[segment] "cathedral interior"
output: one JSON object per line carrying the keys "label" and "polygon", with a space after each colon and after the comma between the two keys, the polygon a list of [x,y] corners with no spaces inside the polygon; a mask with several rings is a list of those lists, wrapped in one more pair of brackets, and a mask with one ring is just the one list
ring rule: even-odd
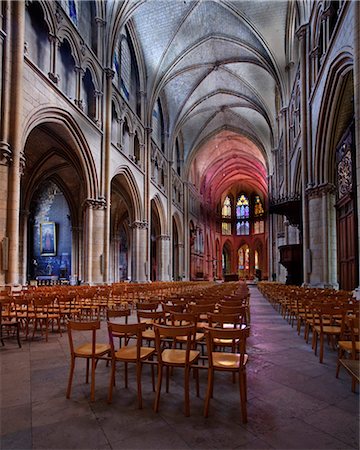
{"label": "cathedral interior", "polygon": [[0,440],[2,449],[174,449],[301,449],[312,450],[359,449],[360,151],[360,0],[0,0]]}
{"label": "cathedral interior", "polygon": [[[1,164],[0,240],[1,244],[0,286],[40,283],[79,283],[98,284],[118,282],[254,279],[317,287],[330,287],[352,290],[359,286],[359,192],[360,188],[359,125],[359,7],[356,1],[253,1],[222,0],[79,1],[74,0],[10,2],[0,1],[1,113],[0,138]],[[51,249],[45,246],[45,232],[51,230]]]}

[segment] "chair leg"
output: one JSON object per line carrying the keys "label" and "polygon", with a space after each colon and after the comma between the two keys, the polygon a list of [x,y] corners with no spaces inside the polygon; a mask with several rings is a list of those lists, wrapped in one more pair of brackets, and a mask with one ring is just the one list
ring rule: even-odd
{"label": "chair leg", "polygon": [[20,335],[20,327],[19,323],[17,323],[16,332],[17,340],[19,348],[21,348]]}
{"label": "chair leg", "polygon": [[89,364],[90,362],[88,358],[86,360],[86,384],[90,383],[89,382]]}
{"label": "chair leg", "polygon": [[116,360],[112,361],[111,370],[110,381],[108,395],[108,403],[110,404],[112,401],[112,395],[113,387],[115,384],[115,376],[116,364]]}
{"label": "chair leg", "polygon": [[247,416],[246,397],[245,387],[246,383],[244,381],[244,373],[240,371],[239,376],[239,381],[240,397],[241,407],[242,419],[242,423],[247,423]]}
{"label": "chair leg", "polygon": [[340,348],[339,347],[338,354],[337,364],[336,371],[336,378],[340,377],[339,376],[339,373],[341,364],[340,363],[340,359],[342,358],[343,354],[343,350]]}
{"label": "chair leg", "polygon": [[158,412],[159,408],[160,395],[162,382],[162,374],[163,370],[162,365],[159,364],[158,367],[158,377],[156,393],[155,401],[154,406],[154,411],[157,412]]}
{"label": "chair leg", "polygon": [[94,402],[95,400],[95,377],[96,359],[94,358],[92,358],[92,365],[91,382],[91,401]]}
{"label": "chair leg", "polygon": [[185,412],[185,416],[188,417],[190,416],[190,406],[189,387],[190,371],[190,367],[186,367],[185,370],[184,388]]}
{"label": "chair leg", "polygon": [[136,369],[137,377],[137,382],[138,400],[138,405],[139,409],[142,409],[142,394],[141,379],[142,367],[142,363],[138,361]]}
{"label": "chair leg", "polygon": [[319,360],[321,364],[323,361],[324,345],[324,337],[322,333],[320,333],[320,349]]}
{"label": "chair leg", "polygon": [[208,371],[208,379],[207,392],[205,402],[204,413],[204,417],[208,417],[209,408],[210,400],[211,396],[212,398],[212,387],[214,374],[212,369],[209,368]]}
{"label": "chair leg", "polygon": [[72,381],[74,372],[75,364],[75,358],[72,358],[71,361],[70,371],[69,376],[68,385],[67,389],[66,398],[70,398],[72,385]]}

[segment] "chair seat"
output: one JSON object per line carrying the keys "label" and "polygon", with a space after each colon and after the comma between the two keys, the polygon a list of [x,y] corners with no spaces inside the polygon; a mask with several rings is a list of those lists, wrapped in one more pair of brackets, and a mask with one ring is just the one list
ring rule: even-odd
{"label": "chair seat", "polygon": [[[76,356],[88,356],[92,354],[92,345],[91,343],[87,343],[82,345],[75,349],[75,352],[74,352]],[[100,356],[108,352],[110,352],[110,346],[107,344],[95,344],[95,355]]]}
{"label": "chair seat", "polygon": [[[234,353],[218,352],[214,352],[212,353],[213,357],[213,364],[215,368],[228,369],[230,370],[239,368],[240,360],[240,354]],[[246,353],[244,356],[244,365],[246,364],[248,359],[248,355]]]}
{"label": "chair seat", "polygon": [[[125,361],[123,360],[132,361],[136,361],[137,357],[137,349],[136,345],[132,346],[128,346],[121,348],[115,353],[115,359],[120,360]],[[140,350],[140,359],[146,359],[152,354],[156,351],[155,350],[154,348],[145,347],[141,347]]]}
{"label": "chair seat", "polygon": [[[340,334],[341,332],[341,327],[337,326],[323,326],[323,332],[326,334]],[[321,331],[321,330],[320,326],[315,326],[314,328],[319,334]]]}
{"label": "chair seat", "polygon": [[[186,361],[186,350],[178,349],[165,349],[162,353],[162,359],[164,363],[178,365],[176,364],[184,365]],[[199,351],[191,350],[190,351],[189,358],[189,362],[192,363],[199,357],[200,353]]]}
{"label": "chair seat", "polygon": [[[352,342],[350,341],[339,341],[338,344],[338,346],[346,351],[351,352],[352,348]],[[360,341],[356,341],[358,342],[355,342],[355,347],[357,352],[360,352]]]}
{"label": "chair seat", "polygon": [[235,343],[238,342],[238,339],[232,340],[234,339],[226,339],[214,338],[214,343],[218,345],[231,346]]}
{"label": "chair seat", "polygon": [[[197,332],[195,336],[195,340],[198,341],[200,341],[204,339],[205,334],[203,333]],[[180,336],[176,338],[176,341],[182,342],[186,342],[187,341],[187,337],[185,336]]]}
{"label": "chair seat", "polygon": [[155,333],[153,329],[148,329],[142,332],[142,338],[144,339],[155,340]]}

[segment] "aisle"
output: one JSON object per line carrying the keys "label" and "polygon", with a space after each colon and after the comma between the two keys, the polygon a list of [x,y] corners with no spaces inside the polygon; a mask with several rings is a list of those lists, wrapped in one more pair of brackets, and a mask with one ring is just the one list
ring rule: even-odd
{"label": "aisle", "polygon": [[359,395],[351,393],[349,376],[343,370],[340,374],[340,379],[335,378],[336,362],[337,354],[326,347],[324,363],[320,364],[311,347],[310,343],[306,344],[302,333],[298,337],[295,325],[293,329],[258,291],[256,287],[251,287],[251,327],[252,331],[248,350],[251,357],[249,376],[249,429],[256,423],[262,439],[274,448],[283,449],[298,448],[302,449],[339,448],[358,448],[359,430],[358,420],[359,414]]}

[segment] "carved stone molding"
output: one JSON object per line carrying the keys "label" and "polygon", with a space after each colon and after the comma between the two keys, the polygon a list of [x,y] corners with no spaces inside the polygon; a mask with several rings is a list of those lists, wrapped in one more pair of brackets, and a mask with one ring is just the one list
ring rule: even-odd
{"label": "carved stone molding", "polygon": [[160,235],[156,237],[157,240],[164,241],[170,241],[170,236],[168,235]]}
{"label": "carved stone molding", "polygon": [[10,145],[6,142],[0,142],[0,165],[5,165],[9,166],[12,160],[12,153],[10,149]]}
{"label": "carved stone molding", "polygon": [[103,210],[107,208],[106,200],[102,198],[97,199],[87,198],[83,203],[84,206],[88,208],[99,210]]}
{"label": "carved stone molding", "polygon": [[131,228],[136,229],[147,229],[148,227],[148,222],[144,220],[142,221],[134,221],[130,226]]}
{"label": "carved stone molding", "polygon": [[309,199],[318,198],[328,194],[335,194],[336,192],[336,188],[334,184],[330,183],[326,183],[316,186],[312,187],[306,190],[306,194],[308,198]]}
{"label": "carved stone molding", "polygon": [[109,78],[113,79],[115,75],[115,71],[114,70],[110,68],[106,68],[105,70],[104,68],[105,75],[106,73],[107,78]]}
{"label": "carved stone molding", "polygon": [[24,153],[21,153],[20,155],[19,168],[19,172],[21,176],[25,174],[24,173],[26,165],[26,159]]}

